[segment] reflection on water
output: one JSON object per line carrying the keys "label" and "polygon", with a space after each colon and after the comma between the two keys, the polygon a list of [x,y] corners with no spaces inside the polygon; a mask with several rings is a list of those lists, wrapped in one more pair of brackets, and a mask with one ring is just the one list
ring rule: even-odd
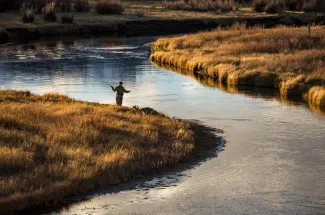
{"label": "reflection on water", "polygon": [[110,38],[75,40],[38,43],[0,48],[0,84],[1,88],[28,89],[35,93],[59,92],[77,99],[106,103],[115,103],[115,94],[108,88],[107,83],[114,84],[121,80],[125,82],[125,87],[133,91],[125,96],[125,105],[149,106],[175,117],[200,120],[211,126],[225,131],[224,137],[227,141],[227,147],[218,157],[185,172],[187,177],[182,176],[171,186],[133,190],[96,197],[60,212],[62,214],[316,214],[324,214],[325,204],[325,117],[308,109],[304,104],[297,102],[283,103],[274,91],[259,92],[253,89],[235,89],[216,85],[212,80],[205,78],[192,78],[156,67],[148,59],[151,50],[148,44],[153,38],[122,39]]}
{"label": "reflection on water", "polygon": [[[170,71],[174,71],[187,76],[191,77],[202,84],[202,85],[214,88],[217,88],[222,91],[228,93],[235,94],[239,94],[254,98],[262,98],[266,100],[271,99],[271,100],[276,99],[288,105],[301,105],[301,101],[297,100],[290,99],[280,96],[278,89],[265,87],[245,86],[240,86],[230,85],[224,84],[211,77],[202,75],[197,73],[188,72],[179,68],[170,67],[169,65],[159,65],[154,63],[156,66],[164,68]],[[323,115],[325,112],[325,107],[317,105],[310,103],[305,104],[313,111]]]}

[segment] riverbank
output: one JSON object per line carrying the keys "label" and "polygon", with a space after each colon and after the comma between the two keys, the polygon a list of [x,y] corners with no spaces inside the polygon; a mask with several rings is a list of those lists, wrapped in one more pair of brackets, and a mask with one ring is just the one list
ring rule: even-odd
{"label": "riverbank", "polygon": [[125,11],[121,14],[117,15],[100,15],[93,11],[85,13],[73,13],[74,21],[72,24],[62,24],[60,17],[67,14],[63,13],[57,13],[58,21],[52,23],[46,22],[42,19],[42,15],[35,15],[35,22],[27,24],[21,21],[21,14],[18,12],[10,12],[0,13],[0,44],[22,42],[39,39],[40,37],[68,35],[101,34],[116,36],[150,36],[183,33],[191,33],[203,30],[209,30],[214,28],[230,26],[238,22],[245,23],[249,26],[258,25],[262,25],[268,28],[281,24],[285,25],[298,26],[305,25],[310,21],[316,24],[320,24],[325,22],[325,16],[320,13],[309,13],[285,11],[278,14],[255,13],[251,8],[238,8],[238,10],[227,12],[206,12],[184,11],[172,10],[165,7],[162,2],[140,2],[142,3],[130,2],[124,2]]}
{"label": "riverbank", "polygon": [[0,120],[0,151],[1,155],[0,164],[1,171],[0,186],[0,212],[9,212],[48,203],[51,204],[62,201],[67,197],[89,193],[93,190],[123,183],[147,172],[158,171],[178,163],[196,155],[203,158],[208,156],[209,149],[216,148],[216,137],[206,141],[212,131],[198,124],[176,119],[172,119],[162,115],[154,115],[131,108],[76,101],[65,96],[52,94],[38,96],[26,91],[16,91],[6,90],[0,92],[1,113]]}
{"label": "riverbank", "polygon": [[306,28],[296,28],[280,27],[273,29],[254,28],[248,29],[244,26],[238,25],[228,30],[218,30],[196,34],[167,38],[161,38],[153,44],[150,59],[159,65],[182,69],[189,73],[193,73],[198,75],[211,77],[215,81],[226,85],[241,86],[254,86],[275,88],[278,89],[282,97],[286,98],[303,100],[314,106],[325,106],[325,74],[323,70],[325,56],[323,51],[325,44],[323,39],[325,32],[325,28],[320,26],[311,28],[310,36]]}

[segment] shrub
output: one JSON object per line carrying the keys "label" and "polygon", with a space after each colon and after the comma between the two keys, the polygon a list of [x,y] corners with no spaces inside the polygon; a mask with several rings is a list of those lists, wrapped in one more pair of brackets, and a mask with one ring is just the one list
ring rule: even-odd
{"label": "shrub", "polygon": [[279,0],[271,0],[273,1],[269,1],[266,5],[265,8],[265,12],[267,13],[271,13],[273,14],[281,12],[283,5],[281,1]]}
{"label": "shrub", "polygon": [[76,12],[86,12],[90,11],[90,9],[89,0],[75,0],[74,4],[74,8]]}
{"label": "shrub", "polygon": [[74,16],[73,18],[72,14],[68,14],[70,15],[64,15],[61,17],[62,23],[63,24],[72,24],[74,20]]}
{"label": "shrub", "polygon": [[266,5],[266,1],[264,0],[254,0],[253,3],[253,5],[252,6],[254,11],[257,12],[264,12],[265,10]]}
{"label": "shrub", "polygon": [[25,2],[21,5],[21,10],[20,8],[22,15],[22,22],[25,23],[33,23],[35,18],[36,9],[31,5],[30,5]]}
{"label": "shrub", "polygon": [[55,13],[56,3],[57,2],[53,1],[45,5],[45,6],[42,11],[44,15],[43,18],[45,21],[50,22],[56,22],[57,20],[56,14]]}
{"label": "shrub", "polygon": [[124,10],[124,9],[120,0],[99,0],[96,5],[96,12],[100,14],[121,14]]}

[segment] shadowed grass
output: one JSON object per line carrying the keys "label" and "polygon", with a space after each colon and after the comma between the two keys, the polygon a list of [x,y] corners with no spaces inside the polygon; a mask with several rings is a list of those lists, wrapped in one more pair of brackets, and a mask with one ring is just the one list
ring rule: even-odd
{"label": "shadowed grass", "polygon": [[280,92],[283,97],[290,98],[296,97],[302,99],[304,94],[308,93],[311,87],[316,86],[325,86],[325,55],[324,51],[325,45],[325,27],[321,26],[311,28],[313,32],[309,35],[306,28],[298,28],[278,27],[274,29],[265,29],[257,27],[249,29],[246,29],[244,25],[236,25],[230,29],[220,30],[176,37],[166,38],[161,38],[153,44],[152,51],[151,60],[161,65],[168,65],[175,68],[180,68],[193,73],[200,73],[212,77],[216,81],[224,84],[237,86],[240,85],[279,88]]}
{"label": "shadowed grass", "polygon": [[184,159],[194,152],[196,138],[191,123],[162,116],[147,115],[130,108],[75,101],[65,96],[54,94],[48,94],[41,96],[34,95],[27,91],[19,91],[7,90],[0,93],[0,212],[19,210],[46,202],[53,203],[61,200],[65,197],[82,193],[105,186],[114,185],[129,180],[140,174],[148,171],[159,170],[164,167],[173,165]]}

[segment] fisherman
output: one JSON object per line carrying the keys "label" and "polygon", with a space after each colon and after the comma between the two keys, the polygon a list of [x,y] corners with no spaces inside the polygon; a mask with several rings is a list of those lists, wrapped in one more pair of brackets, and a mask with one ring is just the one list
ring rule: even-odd
{"label": "fisherman", "polygon": [[114,88],[114,87],[110,85],[113,91],[116,92],[117,92],[116,95],[116,104],[120,106],[122,105],[124,93],[129,93],[132,91],[127,91],[123,86],[123,82],[119,82],[119,85]]}

